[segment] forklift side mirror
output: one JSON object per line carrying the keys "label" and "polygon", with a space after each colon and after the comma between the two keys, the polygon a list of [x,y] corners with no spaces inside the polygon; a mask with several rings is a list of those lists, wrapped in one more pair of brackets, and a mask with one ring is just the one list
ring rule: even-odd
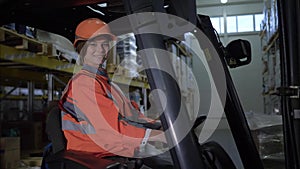
{"label": "forklift side mirror", "polygon": [[246,40],[239,39],[231,42],[225,47],[226,53],[225,58],[229,67],[232,68],[233,68],[249,64],[251,61],[251,47],[250,42]]}

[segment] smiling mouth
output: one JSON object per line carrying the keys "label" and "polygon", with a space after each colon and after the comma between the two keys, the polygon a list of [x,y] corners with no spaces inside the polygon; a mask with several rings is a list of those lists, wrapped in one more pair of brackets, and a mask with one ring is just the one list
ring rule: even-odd
{"label": "smiling mouth", "polygon": [[106,58],[106,55],[93,55],[94,58]]}
{"label": "smiling mouth", "polygon": [[102,56],[97,56],[97,59],[101,60],[100,61],[100,63],[102,63],[106,61],[107,59],[107,55],[100,55]]}

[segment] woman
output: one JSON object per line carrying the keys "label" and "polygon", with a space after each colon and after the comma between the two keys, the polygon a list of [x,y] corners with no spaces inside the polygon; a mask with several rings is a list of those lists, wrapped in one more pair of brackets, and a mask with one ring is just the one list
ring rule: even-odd
{"label": "woman", "polygon": [[157,140],[165,142],[164,134],[158,130],[147,129],[144,124],[152,123],[140,113],[123,94],[119,88],[110,81],[107,74],[104,66],[108,56],[108,52],[110,48],[111,41],[116,40],[116,37],[111,33],[109,27],[99,19],[93,18],[82,21],[77,27],[76,32],[76,37],[74,45],[80,54],[80,61],[83,66],[81,70],[72,77],[65,90],[59,104],[62,111],[62,128],[67,141],[67,150],[73,150],[93,153],[97,157],[113,156],[117,155],[120,156],[133,157],[140,147],[145,145],[148,140]]}

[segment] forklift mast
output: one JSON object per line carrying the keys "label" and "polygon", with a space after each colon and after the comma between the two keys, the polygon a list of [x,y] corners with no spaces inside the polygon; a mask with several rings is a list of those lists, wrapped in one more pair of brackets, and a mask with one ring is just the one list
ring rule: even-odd
{"label": "forklift mast", "polygon": [[[240,102],[227,67],[224,55],[216,36],[214,37],[208,37],[214,46],[210,47],[198,38],[200,46],[205,46],[212,53],[217,52],[225,73],[227,89],[226,96],[225,113],[242,162],[245,169],[264,169],[256,147],[253,140]],[[164,130],[170,129],[175,132],[166,133],[167,142],[172,143],[179,139],[176,133],[179,129],[172,123],[176,120],[180,108],[176,105],[180,105],[180,92],[178,87],[174,82],[171,77],[156,69],[148,69],[146,72],[151,89],[163,89],[169,102],[162,116],[160,117]],[[193,137],[191,130],[181,142],[176,142],[175,147],[170,150],[175,167],[179,169],[186,169],[197,168],[206,169],[204,162],[198,149],[196,148],[198,143]],[[195,25],[200,29],[203,30],[201,21],[196,12],[196,5],[194,0],[189,0],[185,1],[179,0],[170,1],[168,13],[182,18]],[[166,11],[163,7],[163,1],[157,1],[141,0],[137,1],[131,0],[123,0],[127,14],[137,14],[143,12],[157,12],[166,13]],[[166,48],[163,42],[163,36],[155,34],[138,34],[136,37],[139,50],[155,48],[166,50]],[[137,16],[133,22],[136,22],[144,23],[133,29],[137,32],[144,29],[144,27],[151,25],[152,28],[159,29],[161,25],[155,21],[155,15],[147,22],[145,18],[139,17]],[[162,63],[166,61],[165,58],[153,50],[151,57],[144,57],[143,64],[157,64],[156,67],[162,66]],[[163,64],[164,67],[169,66],[167,69],[172,69],[172,65]],[[214,59],[207,63],[212,67]],[[213,73],[212,71],[213,77],[218,77]],[[205,34],[209,34],[211,32],[204,32]],[[218,85],[216,90],[220,90]],[[199,38],[195,32],[195,36]],[[188,117],[180,117],[184,118],[188,119]],[[186,120],[187,124],[190,121]]]}

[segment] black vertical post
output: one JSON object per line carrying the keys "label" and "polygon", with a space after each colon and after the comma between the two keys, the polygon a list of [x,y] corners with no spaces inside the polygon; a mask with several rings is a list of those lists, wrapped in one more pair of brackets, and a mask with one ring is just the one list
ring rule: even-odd
{"label": "black vertical post", "polygon": [[300,169],[300,106],[299,96],[300,74],[300,9],[300,2],[293,0],[278,0],[279,31],[281,62],[281,85],[286,88],[296,90],[296,95],[291,96],[287,96],[283,94],[281,97],[281,106],[283,122],[285,157],[286,169]]}
{"label": "black vertical post", "polygon": [[[181,94],[177,82],[168,74],[158,69],[152,69],[154,68],[146,70],[146,71],[151,90],[156,89],[162,90],[165,94],[167,103],[163,113],[160,118],[163,128],[170,131],[165,133],[169,145],[175,145],[170,151],[174,165],[174,168],[181,169],[192,169],[196,168],[201,169],[206,169],[197,146],[198,143],[191,131],[180,141],[180,126],[175,126],[174,123],[179,115],[179,111],[183,112],[180,116],[181,125],[192,125],[186,109],[181,106]],[[148,65],[150,67],[158,67],[156,68],[164,67],[164,70],[168,69],[170,74],[174,74],[173,68],[169,57],[159,52],[156,52],[155,49],[167,50],[163,40],[163,36],[156,34],[137,34],[136,38],[139,50],[141,51],[142,59],[144,65]],[[127,14],[133,14],[141,12],[165,12],[163,8],[163,1],[135,0],[123,0]],[[152,29],[159,29],[160,25],[156,21],[155,14],[147,18],[142,18],[137,15],[134,22],[143,23],[136,28],[132,28],[137,32],[141,32],[145,27],[149,27]],[[148,53],[142,53],[147,49]],[[159,100],[159,96],[155,97]]]}

